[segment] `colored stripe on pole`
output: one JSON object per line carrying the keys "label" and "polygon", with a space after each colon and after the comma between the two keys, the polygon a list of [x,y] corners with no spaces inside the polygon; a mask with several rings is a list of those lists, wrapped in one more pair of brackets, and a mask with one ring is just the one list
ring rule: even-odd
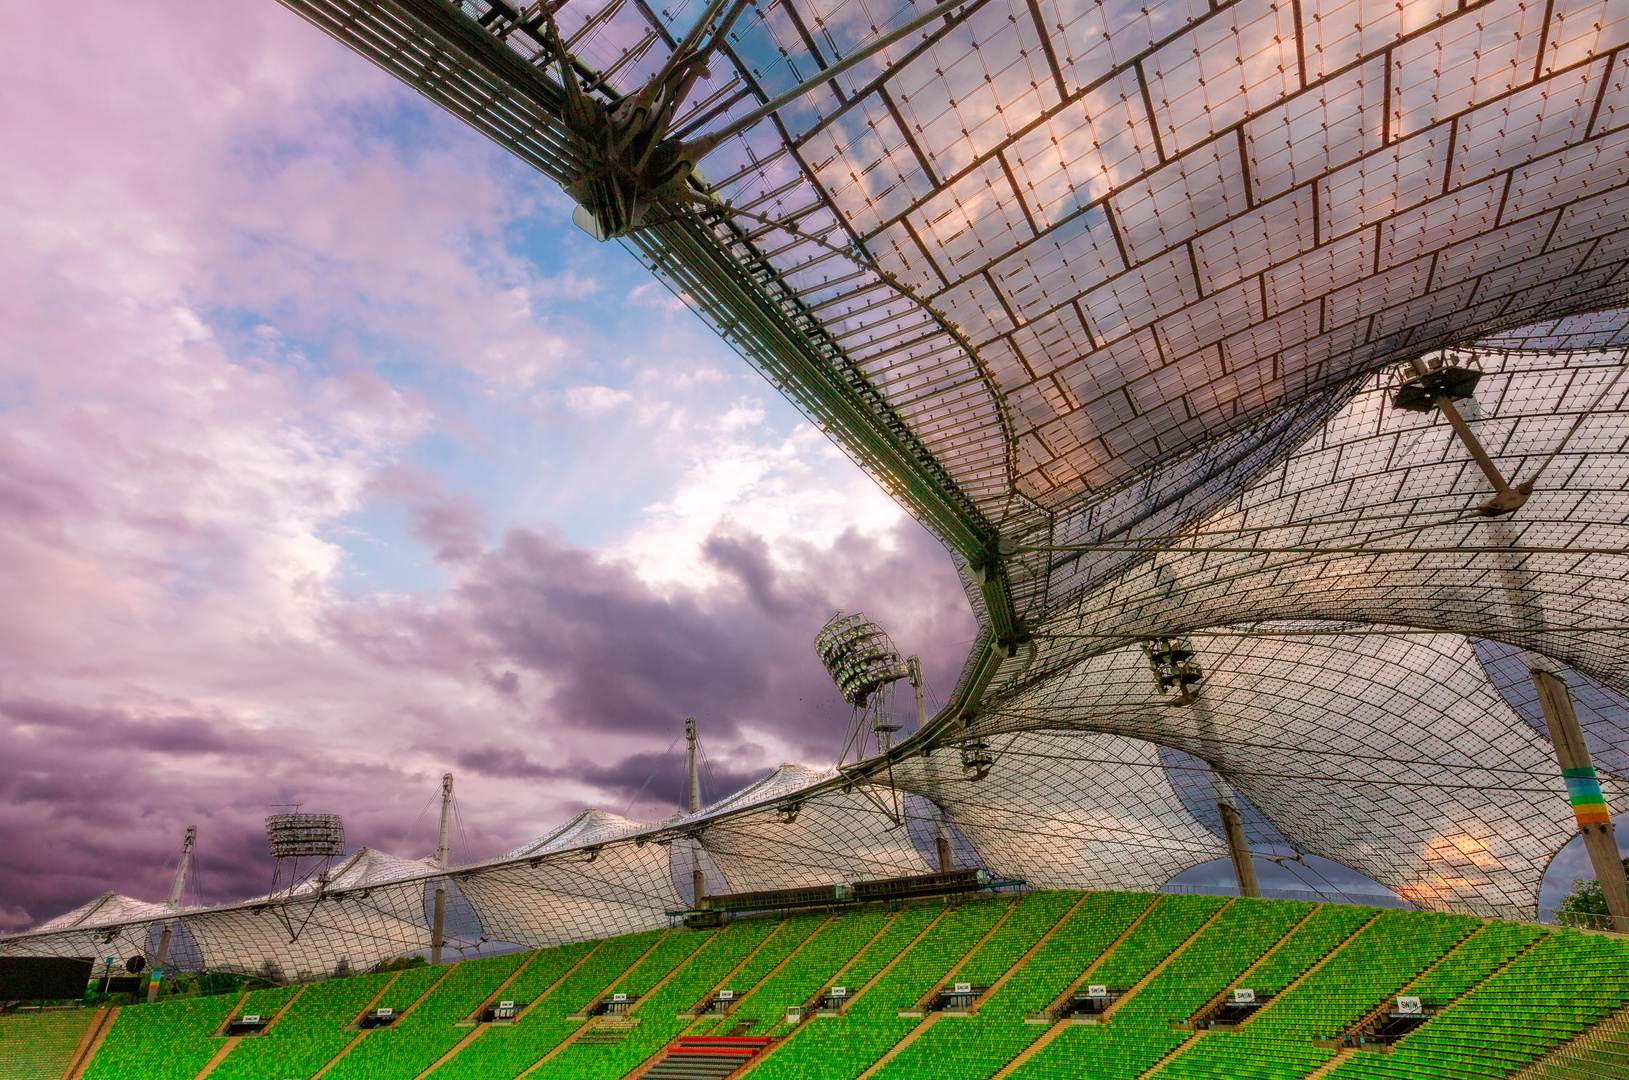
{"label": "colored stripe on pole", "polygon": [[1568,791],[1569,800],[1579,825],[1601,824],[1611,819],[1594,770],[1588,767],[1562,770]]}

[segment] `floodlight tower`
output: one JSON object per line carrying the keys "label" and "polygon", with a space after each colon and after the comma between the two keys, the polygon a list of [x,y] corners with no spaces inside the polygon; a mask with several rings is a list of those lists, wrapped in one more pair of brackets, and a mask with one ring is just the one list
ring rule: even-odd
{"label": "floodlight tower", "polygon": [[895,716],[894,686],[901,680],[909,680],[914,689],[919,726],[924,720],[920,658],[902,659],[888,635],[862,612],[847,615],[838,610],[815,637],[816,652],[853,712],[837,764],[864,759],[869,753],[889,750],[894,734],[902,729]]}
{"label": "floodlight tower", "polygon": [[[173,911],[179,908],[186,880],[191,853],[196,839],[196,825],[187,827],[180,856],[167,900],[167,906]],[[149,983],[147,999],[149,1003],[155,1002],[159,992],[163,977],[163,971],[172,939],[173,923],[167,920],[161,934]]]}
{"label": "floodlight tower", "polygon": [[[442,804],[435,865],[439,870],[446,871],[450,857],[450,815],[452,803],[453,775],[449,772],[442,776]],[[444,940],[446,889],[446,877],[438,878],[435,890],[431,948],[431,966],[440,965]]]}
{"label": "floodlight tower", "polygon": [[1198,700],[1197,686],[1204,678],[1203,671],[1195,660],[1196,653],[1188,639],[1179,637],[1160,637],[1145,639],[1142,646],[1155,678],[1156,686],[1162,696],[1175,687],[1179,694],[1171,704],[1179,706],[1190,706]]}
{"label": "floodlight tower", "polygon": [[[298,813],[298,804],[293,804],[295,812],[271,815],[266,818],[269,852],[275,860],[274,871],[270,893],[276,895],[287,863],[288,877],[287,891],[291,891],[314,875],[324,880],[333,857],[344,857],[345,843],[342,819],[339,815]],[[300,859],[315,859],[302,874],[300,870]]]}
{"label": "floodlight tower", "polygon": [[[692,815],[698,813],[702,807],[700,783],[697,765],[699,741],[699,735],[695,718],[690,716],[685,723],[685,733],[687,747],[688,810]],[[705,878],[702,861],[702,848],[699,838],[691,838],[693,863],[692,875],[693,887],[693,906],[699,908],[705,893]]]}

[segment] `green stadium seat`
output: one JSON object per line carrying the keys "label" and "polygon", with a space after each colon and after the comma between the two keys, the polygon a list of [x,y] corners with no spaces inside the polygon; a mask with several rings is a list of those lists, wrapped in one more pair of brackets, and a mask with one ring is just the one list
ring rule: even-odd
{"label": "green stadium seat", "polygon": [[[1522,1069],[1629,1003],[1629,942],[1595,935],[1431,913],[1194,896],[1038,891],[960,901],[734,921],[719,929],[655,931],[531,952],[212,997],[181,997],[123,1008],[85,1074],[86,1080],[190,1080],[226,1046],[209,1080],[306,1080],[325,1069],[324,1080],[410,1080],[433,1068],[433,1080],[624,1080],[662,1059],[675,1077],[708,1055],[668,1052],[699,1036],[770,1037],[752,1064],[751,1080],[852,1080],[883,1061],[875,1080],[986,1080],[1029,1051],[1014,1080],[1137,1080],[1158,1065],[1153,1080],[1301,1080],[1324,1065],[1335,1080],[1492,1080]],[[1406,988],[1433,1012],[1387,1054],[1357,1053],[1334,1063],[1335,1050],[1314,1040],[1343,1036]],[[1231,1032],[1191,1030],[1183,1025],[1238,985],[1254,988],[1263,1004]],[[1054,1023],[1047,1011],[1087,982],[1107,984],[1121,996],[1097,1024]],[[924,1020],[907,1013],[953,981],[992,987],[967,1015]],[[805,1004],[836,982],[856,991],[841,1015],[785,1024],[786,1007]],[[585,1020],[583,1010],[616,991],[634,999],[624,1018]],[[277,1017],[263,1033],[227,1042],[226,1021],[248,1013]],[[736,991],[739,1000],[728,1016],[687,1014],[721,985]],[[494,994],[517,1003],[514,1022],[475,1023]],[[364,1031],[356,1026],[365,1009],[396,1008],[396,1025]],[[0,1040],[19,1021],[0,1017]]]}

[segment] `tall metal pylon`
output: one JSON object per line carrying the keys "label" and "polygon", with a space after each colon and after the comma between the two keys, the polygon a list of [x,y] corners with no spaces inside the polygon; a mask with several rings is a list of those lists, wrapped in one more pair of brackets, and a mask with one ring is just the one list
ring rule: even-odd
{"label": "tall metal pylon", "polygon": [[[443,872],[447,871],[450,854],[450,821],[453,787],[453,775],[449,772],[442,776],[442,803],[437,850],[435,860],[437,868]],[[446,877],[438,877],[435,891],[431,949],[431,966],[440,965],[444,939],[445,908],[446,900]]]}
{"label": "tall metal pylon", "polygon": [[[192,850],[196,839],[196,825],[187,827],[180,856],[166,904],[172,911],[178,910],[185,884]],[[161,934],[148,988],[147,1000],[150,1004],[155,1001],[160,991],[164,969],[173,934],[173,921],[167,920]]]}
{"label": "tall metal pylon", "polygon": [[1527,653],[1531,675],[1569,795],[1569,801],[1603,895],[1613,930],[1629,933],[1629,885],[1615,836],[1615,832],[1566,682],[1548,659],[1532,652]]}
{"label": "tall metal pylon", "polygon": [[[695,717],[686,718],[685,731],[687,746],[688,809],[691,814],[698,813],[702,807],[700,783],[697,765],[699,738]],[[692,906],[698,909],[705,894],[705,876],[702,863],[702,847],[699,839],[692,838],[693,866],[692,874],[693,886]]]}

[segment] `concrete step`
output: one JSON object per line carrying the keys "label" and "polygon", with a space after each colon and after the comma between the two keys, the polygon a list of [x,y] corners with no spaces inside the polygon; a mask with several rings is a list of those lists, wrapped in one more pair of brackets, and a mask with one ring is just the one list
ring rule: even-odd
{"label": "concrete step", "polygon": [[734,1036],[715,1037],[682,1037],[655,1062],[639,1074],[640,1080],[719,1080],[737,1071],[770,1043],[770,1039]]}

